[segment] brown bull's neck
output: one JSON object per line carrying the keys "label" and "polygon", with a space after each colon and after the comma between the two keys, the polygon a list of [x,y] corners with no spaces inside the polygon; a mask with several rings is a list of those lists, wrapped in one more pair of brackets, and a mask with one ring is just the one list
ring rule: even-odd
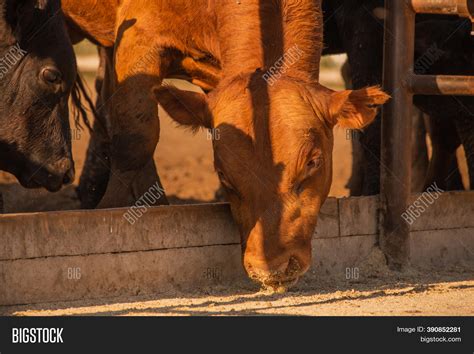
{"label": "brown bull's neck", "polygon": [[308,80],[317,81],[319,74],[319,64],[322,47],[322,15],[320,11],[320,0],[214,0],[217,17],[217,29],[220,43],[222,68],[225,76],[246,72],[251,72],[258,68],[268,70],[275,67],[289,75],[299,76],[303,73]]}
{"label": "brown bull's neck", "polygon": [[[164,41],[164,46],[174,47],[183,54],[182,63],[174,63],[177,68],[170,68],[166,74],[180,74],[184,71],[193,81],[207,90],[213,89],[221,78],[252,72],[258,69],[294,76],[310,81],[318,81],[319,65],[322,48],[322,16],[320,8],[320,0],[149,0],[146,4],[149,18],[158,19],[149,23],[149,30],[156,32],[156,42]],[[62,6],[73,34],[88,38],[95,42],[104,46],[113,46],[115,39],[116,14],[120,6],[126,6],[130,18],[143,15],[142,3],[135,0],[62,0]],[[195,53],[203,53],[216,60],[207,61],[195,56]],[[169,15],[165,20],[159,20],[162,13]]]}
{"label": "brown bull's neck", "polygon": [[115,39],[116,12],[122,0],[62,0],[61,5],[66,18],[71,35],[77,41],[87,38],[93,42],[108,47],[113,46]]}

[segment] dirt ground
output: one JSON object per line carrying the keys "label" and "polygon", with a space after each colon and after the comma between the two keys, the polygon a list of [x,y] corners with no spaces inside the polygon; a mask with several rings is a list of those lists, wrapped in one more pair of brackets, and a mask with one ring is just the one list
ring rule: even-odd
{"label": "dirt ground", "polygon": [[348,280],[345,275],[324,275],[314,269],[308,272],[295,286],[285,293],[278,293],[260,290],[258,285],[247,280],[228,285],[219,284],[198,290],[179,289],[150,296],[139,296],[21,306],[0,307],[0,315],[15,316],[197,316],[201,315],[212,316],[292,315],[297,316],[474,316],[474,269],[451,267],[440,270],[423,270],[407,269],[402,273],[389,271],[381,251],[375,248],[365,260],[358,265],[358,278]]}
{"label": "dirt ground", "polygon": [[[286,294],[271,294],[260,291],[251,284],[236,284],[231,288],[214,288],[198,293],[175,292],[153,296],[37,305],[25,307],[0,307],[0,315],[117,315],[121,316],[144,315],[346,315],[474,315],[474,270],[454,269],[443,273],[429,272],[422,273],[411,272],[400,274],[385,272],[381,275],[370,272],[356,281],[350,281],[324,278],[320,279],[310,274],[293,290]],[[155,154],[155,159],[163,183],[172,203],[209,202],[213,200],[215,192],[218,188],[218,181],[213,168],[211,141],[205,131],[193,135],[188,131],[177,127],[167,116],[161,115],[161,139]],[[79,205],[73,185],[55,194],[39,191],[25,190],[17,184],[15,178],[6,173],[0,172],[0,191],[4,195],[5,212],[21,212],[77,209]],[[351,143],[344,130],[336,130],[334,155],[334,175],[331,196],[348,196],[346,185],[350,175],[351,157]],[[89,139],[87,131],[73,130],[73,150],[76,166],[76,185],[81,172]],[[339,73],[335,72],[324,75],[324,81],[334,88],[341,88],[342,82]],[[89,86],[93,88],[91,76],[87,76]],[[377,267],[384,268],[381,262]]]}
{"label": "dirt ground", "polygon": [[245,315],[291,315],[314,316],[468,316],[474,316],[474,273],[457,270],[451,272],[426,274],[408,273],[401,275],[392,274],[379,278],[370,278],[343,282],[328,278],[320,279],[309,277],[288,293],[282,294],[271,294],[257,289],[247,284],[241,285],[237,284],[231,288],[212,288],[197,293],[175,292],[165,293],[160,295],[72,302],[11,307],[0,307],[0,315],[23,316],[142,316]]}

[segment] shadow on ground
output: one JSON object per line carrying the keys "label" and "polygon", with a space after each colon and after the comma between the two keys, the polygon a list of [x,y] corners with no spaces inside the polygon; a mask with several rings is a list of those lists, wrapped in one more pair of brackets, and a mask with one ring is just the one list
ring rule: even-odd
{"label": "shadow on ground", "polygon": [[[153,295],[61,303],[8,307],[0,308],[0,314],[8,316],[26,315],[47,316],[66,315],[89,316],[151,316],[174,315],[197,316],[228,315],[232,316],[319,315],[323,314],[348,315],[362,311],[368,315],[384,314],[387,309],[385,303],[398,304],[401,313],[407,315],[427,315],[426,311],[434,310],[438,303],[446,302],[445,297],[452,297],[462,306],[468,298],[474,300],[474,271],[457,271],[433,274],[411,271],[406,273],[394,273],[382,278],[368,278],[355,281],[338,281],[328,278],[319,278],[310,276],[300,282],[295,288],[284,294],[271,293],[260,291],[252,284],[236,284],[231,288],[219,287],[204,289],[199,292],[182,290]],[[432,303],[423,304],[424,299]],[[329,308],[332,313],[325,313]]]}

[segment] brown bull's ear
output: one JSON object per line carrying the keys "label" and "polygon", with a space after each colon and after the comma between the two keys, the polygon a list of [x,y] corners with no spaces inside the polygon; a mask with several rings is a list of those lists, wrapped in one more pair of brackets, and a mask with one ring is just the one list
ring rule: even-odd
{"label": "brown bull's ear", "polygon": [[365,89],[355,90],[351,90],[332,93],[330,97],[329,112],[330,118],[329,116],[330,123],[334,126],[336,125],[345,128],[360,129],[371,123],[376,117],[378,108],[386,102],[390,97],[378,87],[370,87]]}
{"label": "brown bull's ear", "polygon": [[202,127],[210,129],[212,128],[212,115],[209,109],[207,98],[205,94],[181,90],[171,86],[158,86],[153,88],[153,95],[157,101],[170,116],[175,121],[179,124],[196,130]]}

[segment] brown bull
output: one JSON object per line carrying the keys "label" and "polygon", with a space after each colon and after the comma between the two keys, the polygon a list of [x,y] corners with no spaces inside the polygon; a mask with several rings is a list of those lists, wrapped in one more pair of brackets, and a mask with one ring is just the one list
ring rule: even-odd
{"label": "brown bull", "polygon": [[[172,118],[180,124],[196,129],[202,127],[214,130],[220,138],[213,141],[216,170],[224,187],[241,234],[244,266],[251,277],[269,286],[285,286],[296,281],[311,264],[311,241],[320,208],[329,193],[332,176],[333,129],[336,125],[358,129],[370,123],[375,118],[377,107],[387,100],[388,96],[377,88],[338,92],[327,89],[318,83],[322,41],[322,17],[320,0],[218,0],[142,0],[110,1],[103,5],[93,1],[63,0],[64,10],[74,24],[74,30],[102,45],[114,44],[115,73],[111,87],[109,111],[111,127],[111,169],[110,180],[100,207],[123,206],[131,204],[155,182],[149,176],[153,155],[159,136],[156,102],[151,99],[151,93]],[[188,92],[161,85],[163,78],[184,77],[209,91],[209,95]],[[114,28],[104,28],[111,25],[110,14],[114,6],[117,14]],[[85,7],[89,17],[82,16]]]}

